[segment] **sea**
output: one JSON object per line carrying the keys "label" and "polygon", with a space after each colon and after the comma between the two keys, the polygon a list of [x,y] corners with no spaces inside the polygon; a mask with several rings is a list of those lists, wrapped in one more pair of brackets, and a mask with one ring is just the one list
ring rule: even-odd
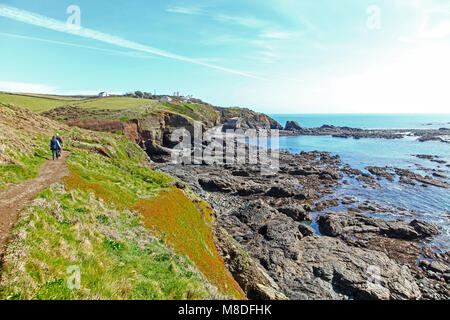
{"label": "sea", "polygon": [[[410,170],[426,176],[438,171],[450,178],[450,144],[439,142],[418,142],[416,137],[408,137],[394,140],[378,139],[352,139],[336,138],[329,136],[300,136],[296,137],[279,137],[279,148],[294,153],[317,150],[339,155],[343,163],[366,172],[366,166],[391,166]],[[374,217],[406,220],[419,219],[437,224],[442,227],[442,234],[436,237],[430,244],[440,251],[450,251],[450,190],[433,186],[424,187],[419,183],[413,186],[398,183],[397,179],[392,183],[383,178],[380,182],[382,186],[376,189],[364,188],[362,183],[354,179],[346,178],[350,182],[338,188],[334,197],[340,198],[351,196],[357,200],[356,206],[367,200],[378,204],[384,208],[391,209],[386,213],[369,214]],[[296,121],[303,127],[319,127],[325,124],[330,125],[370,129],[407,129],[450,128],[450,114],[289,114],[273,114],[269,115],[284,126],[288,120]],[[444,164],[412,156],[418,154],[438,156],[440,160],[444,160]],[[331,211],[345,210],[344,206],[327,209]],[[399,207],[407,209],[407,213],[398,210]],[[313,224],[314,229],[319,233],[317,226]],[[448,178],[445,182],[450,183]]]}

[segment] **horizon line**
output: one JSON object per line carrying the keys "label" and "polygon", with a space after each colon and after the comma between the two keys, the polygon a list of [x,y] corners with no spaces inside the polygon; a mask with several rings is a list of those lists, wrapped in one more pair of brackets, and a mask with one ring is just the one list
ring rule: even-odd
{"label": "horizon line", "polygon": [[[319,112],[313,113],[309,112],[299,113],[279,113],[261,112],[257,112],[265,114],[268,116],[282,116],[305,115],[428,115],[450,115],[450,113],[434,112],[403,113],[399,112],[388,113],[384,112],[383,113],[369,112]],[[45,99],[45,96],[76,97],[99,97],[98,95],[94,94],[66,94],[50,93],[28,92],[16,92],[6,91],[0,90],[0,93],[6,94],[19,95],[25,95],[25,96],[33,94],[42,96],[40,97],[29,97],[40,99]],[[223,107],[226,108],[244,108],[255,111],[251,107],[235,106]],[[111,93],[111,96],[125,96],[126,93]],[[169,94],[158,94],[155,96],[172,96]],[[107,99],[108,97],[100,97],[104,99]],[[217,107],[222,107],[220,106],[214,106]],[[203,101],[200,97],[199,99]]]}

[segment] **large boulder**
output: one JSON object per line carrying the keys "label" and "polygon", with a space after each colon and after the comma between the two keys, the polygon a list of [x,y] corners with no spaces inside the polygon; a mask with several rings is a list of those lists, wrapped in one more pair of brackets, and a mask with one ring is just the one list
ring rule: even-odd
{"label": "large boulder", "polygon": [[240,196],[247,196],[265,193],[266,189],[263,185],[250,181],[241,184],[236,187],[237,193]]}
{"label": "large boulder", "polygon": [[234,184],[235,186],[234,180],[219,177],[211,176],[206,176],[204,177],[199,177],[198,181],[201,187],[206,191],[217,192],[230,193],[235,192]]}
{"label": "large boulder", "polygon": [[[399,264],[388,257],[385,253],[368,249],[349,246],[340,239],[314,235],[304,236],[300,239],[288,226],[274,225],[269,225],[263,239],[259,241],[252,241],[247,248],[248,252],[255,258],[259,260],[261,264],[284,291],[290,299],[312,300],[383,299],[416,299],[421,297],[421,293],[409,268]],[[284,231],[284,235],[273,235],[268,233],[275,230]]]}
{"label": "large boulder", "polygon": [[415,299],[420,297],[420,292],[413,276],[407,267],[399,265],[381,252],[348,246],[339,240],[327,237],[312,236],[304,238],[300,242],[301,251],[298,260],[299,267],[297,294],[296,298],[315,299]]}
{"label": "large boulder", "polygon": [[304,200],[313,198],[317,194],[317,190],[312,188],[305,188],[299,189],[299,187],[289,183],[279,183],[281,184],[273,185],[264,195],[276,198],[293,198],[299,200]]}
{"label": "large boulder", "polygon": [[405,240],[415,240],[424,239],[439,234],[440,232],[438,227],[432,224],[422,221],[414,220],[410,223],[396,220],[396,221],[372,218],[360,213],[352,212],[346,213],[328,213],[320,216],[318,220],[319,229],[322,234],[333,237],[341,236],[358,235],[362,234],[365,236],[374,235]]}
{"label": "large boulder", "polygon": [[249,299],[254,300],[287,300],[287,298],[281,291],[279,287],[271,277],[267,273],[261,265],[254,259],[221,227],[215,223],[214,226],[214,232],[215,242],[228,269],[244,291]]}
{"label": "large boulder", "polygon": [[283,252],[283,256],[288,259],[296,260],[298,256],[298,249],[299,241],[303,236],[298,227],[299,224],[295,222],[287,216],[281,215],[269,221],[264,225],[260,228],[259,232],[264,238],[268,243],[269,241],[272,248],[281,249]]}
{"label": "large boulder", "polygon": [[266,222],[272,219],[277,215],[277,211],[269,206],[270,205],[259,199],[257,200],[249,201],[245,206],[237,207],[230,211],[230,215],[235,217],[242,223],[251,228],[253,232],[257,232]]}
{"label": "large boulder", "polygon": [[312,221],[312,219],[311,215],[307,212],[306,211],[301,204],[295,203],[290,203],[276,209],[278,210],[278,211],[290,217],[296,221]]}
{"label": "large boulder", "polygon": [[298,131],[302,130],[302,128],[299,124],[298,122],[294,121],[287,121],[286,125],[284,129],[284,130],[289,131]]}

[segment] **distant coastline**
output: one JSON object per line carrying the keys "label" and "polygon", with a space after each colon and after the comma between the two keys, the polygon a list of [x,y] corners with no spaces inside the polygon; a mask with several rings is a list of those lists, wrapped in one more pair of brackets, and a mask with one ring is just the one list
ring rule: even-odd
{"label": "distant coastline", "polygon": [[284,127],[287,121],[297,121],[302,127],[309,128],[319,127],[323,125],[346,126],[355,128],[370,129],[439,129],[441,126],[450,128],[450,113],[444,114],[321,114],[309,113],[311,114],[267,114],[280,123]]}

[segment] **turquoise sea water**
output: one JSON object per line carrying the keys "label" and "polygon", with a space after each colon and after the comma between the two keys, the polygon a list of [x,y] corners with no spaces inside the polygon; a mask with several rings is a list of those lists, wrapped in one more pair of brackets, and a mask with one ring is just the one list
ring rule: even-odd
{"label": "turquoise sea water", "polygon": [[[327,151],[340,156],[343,163],[364,171],[366,166],[391,166],[407,169],[425,175],[432,175],[434,169],[450,177],[450,144],[438,142],[417,142],[415,136],[397,140],[373,139],[350,139],[334,138],[330,136],[313,137],[307,136],[298,137],[280,137],[279,144],[280,148],[295,153],[314,150]],[[363,188],[361,183],[349,178],[350,185],[344,185],[337,190],[337,197],[351,196],[362,202],[368,200],[375,202],[386,208],[392,208],[391,212],[384,214],[376,214],[375,216],[391,219],[401,219],[408,220],[416,218],[435,223],[443,228],[443,233],[432,242],[437,246],[442,250],[450,250],[450,190],[431,186],[423,187],[419,184],[415,186],[403,185],[395,181],[391,183],[384,179],[381,182],[382,187],[377,189]],[[298,121],[302,125],[306,127],[315,127],[327,124],[365,128],[407,128],[450,127],[450,115],[324,115],[278,115],[272,116],[284,126],[286,120]],[[446,164],[440,164],[426,160],[413,157],[414,154],[438,155]],[[398,212],[397,207],[406,208],[412,215],[405,215]],[[430,170],[424,172],[419,166]],[[344,208],[332,208],[329,210],[338,210]],[[449,179],[445,180],[450,183]]]}
{"label": "turquoise sea water", "polygon": [[298,121],[301,126],[309,128],[312,127],[319,127],[325,124],[339,126],[344,126],[371,129],[383,129],[387,128],[398,129],[409,129],[438,128],[445,127],[450,128],[450,114],[289,114],[269,115],[284,126],[288,120]]}

